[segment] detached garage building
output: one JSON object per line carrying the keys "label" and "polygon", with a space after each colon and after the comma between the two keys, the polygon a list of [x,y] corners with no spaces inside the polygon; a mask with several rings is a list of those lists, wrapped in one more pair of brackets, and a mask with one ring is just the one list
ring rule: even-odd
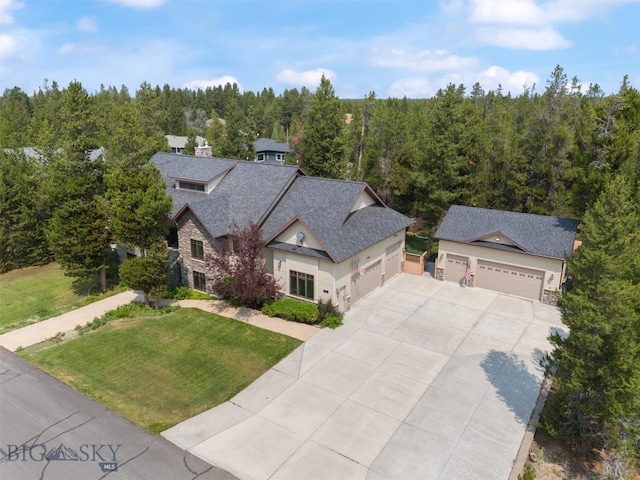
{"label": "detached garage building", "polygon": [[556,304],[558,295],[566,279],[565,256],[572,253],[579,220],[556,217],[512,212],[454,205],[450,207],[434,237],[439,240],[438,256],[436,263],[436,278],[541,301],[550,304]]}

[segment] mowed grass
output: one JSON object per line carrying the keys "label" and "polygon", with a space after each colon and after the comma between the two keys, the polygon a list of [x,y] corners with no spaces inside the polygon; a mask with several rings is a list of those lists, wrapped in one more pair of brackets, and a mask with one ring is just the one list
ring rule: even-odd
{"label": "mowed grass", "polygon": [[146,430],[157,433],[231,398],[299,345],[299,340],[195,309],[180,309],[164,316],[115,321],[93,332],[34,353],[21,352],[20,355],[81,392],[93,398]]}
{"label": "mowed grass", "polygon": [[[60,266],[54,262],[43,266],[25,268],[8,272],[0,275],[0,334],[61,314],[105,297],[123,289],[115,289],[103,294],[99,294],[97,277],[94,281],[79,282],[72,278],[64,275]],[[89,295],[90,290],[95,295]]]}

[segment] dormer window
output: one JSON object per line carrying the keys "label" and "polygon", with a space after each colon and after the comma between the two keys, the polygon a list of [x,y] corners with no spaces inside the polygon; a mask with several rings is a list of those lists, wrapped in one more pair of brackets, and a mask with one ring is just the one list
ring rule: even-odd
{"label": "dormer window", "polygon": [[177,188],[179,189],[195,191],[200,192],[205,192],[205,184],[197,183],[193,182],[179,181],[177,183]]}

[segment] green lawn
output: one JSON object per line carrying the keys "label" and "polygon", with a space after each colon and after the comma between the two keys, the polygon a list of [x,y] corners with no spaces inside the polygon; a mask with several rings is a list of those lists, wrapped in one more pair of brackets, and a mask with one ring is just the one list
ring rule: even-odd
{"label": "green lawn", "polygon": [[[0,334],[66,312],[95,301],[122,289],[112,290],[103,295],[95,295],[98,291],[98,280],[92,281],[78,282],[74,279],[64,275],[59,265],[55,263],[42,266],[25,268],[8,272],[0,275]],[[90,291],[94,294],[89,296]]]}
{"label": "green lawn", "polygon": [[26,359],[150,432],[159,432],[229,399],[301,344],[298,340],[246,324],[195,309],[179,309],[171,313],[158,317],[115,321],[91,333],[33,353],[31,347],[19,354]]}

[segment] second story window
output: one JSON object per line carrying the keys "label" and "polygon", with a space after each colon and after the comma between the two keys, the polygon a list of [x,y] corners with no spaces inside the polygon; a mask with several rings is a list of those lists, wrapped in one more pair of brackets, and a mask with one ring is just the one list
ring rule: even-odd
{"label": "second story window", "polygon": [[200,192],[204,192],[205,190],[205,185],[203,184],[191,182],[179,181],[178,183],[178,187],[179,189],[196,191]]}
{"label": "second story window", "polygon": [[194,259],[204,260],[204,256],[203,241],[199,240],[192,239],[190,240],[191,246],[191,257]]}

